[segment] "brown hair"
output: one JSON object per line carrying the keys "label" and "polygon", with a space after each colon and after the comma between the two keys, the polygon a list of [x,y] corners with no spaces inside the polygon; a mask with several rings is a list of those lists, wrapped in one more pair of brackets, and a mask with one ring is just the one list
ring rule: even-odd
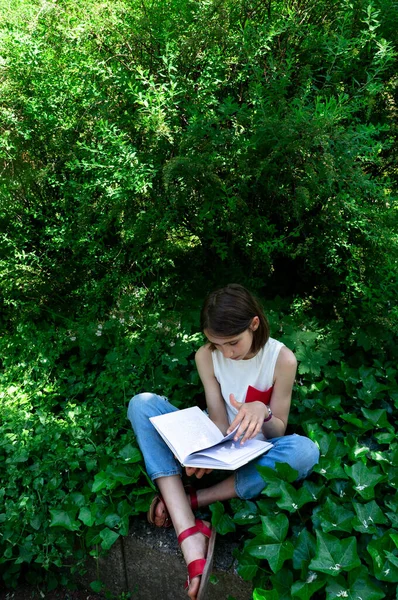
{"label": "brown hair", "polygon": [[269,325],[262,308],[257,299],[245,288],[238,284],[230,284],[225,287],[210,293],[203,305],[201,313],[201,327],[202,331],[207,330],[211,333],[223,337],[231,337],[239,334],[245,331],[249,328],[254,317],[258,315],[259,321],[259,326],[253,333],[253,339],[251,352],[257,353],[267,342],[270,334]]}

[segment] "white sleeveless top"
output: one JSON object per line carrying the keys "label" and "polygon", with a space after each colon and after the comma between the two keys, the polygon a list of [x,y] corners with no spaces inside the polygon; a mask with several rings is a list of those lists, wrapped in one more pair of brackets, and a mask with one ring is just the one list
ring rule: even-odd
{"label": "white sleeveless top", "polygon": [[212,357],[214,372],[216,379],[220,385],[222,395],[226,405],[228,420],[230,424],[235,417],[238,411],[230,405],[229,396],[232,392],[238,402],[244,403],[249,385],[260,391],[265,391],[272,387],[274,383],[274,374],[275,366],[280,350],[284,344],[270,337],[265,346],[251,359],[234,361],[224,357],[221,351],[215,349],[212,353]]}

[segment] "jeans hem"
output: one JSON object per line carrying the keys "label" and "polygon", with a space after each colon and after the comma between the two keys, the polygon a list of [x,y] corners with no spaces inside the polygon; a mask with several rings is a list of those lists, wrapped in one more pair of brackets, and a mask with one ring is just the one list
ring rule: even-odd
{"label": "jeans hem", "polygon": [[[238,477],[238,473],[235,473],[234,482],[235,492],[238,498],[242,500],[247,500],[251,498],[245,498],[239,490]],[[265,488],[265,483],[264,486]]]}
{"label": "jeans hem", "polygon": [[174,470],[155,472],[154,474],[150,474],[149,476],[152,482],[156,479],[160,478],[161,477],[168,477],[172,476],[177,475],[181,476],[181,471],[178,469],[172,469]]}

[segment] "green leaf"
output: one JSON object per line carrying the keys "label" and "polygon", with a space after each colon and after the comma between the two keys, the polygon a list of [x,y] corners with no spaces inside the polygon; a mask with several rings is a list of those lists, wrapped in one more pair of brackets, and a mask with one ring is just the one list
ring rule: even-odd
{"label": "green leaf", "polygon": [[340,504],[336,504],[329,498],[327,498],[325,503],[320,507],[315,508],[313,515],[313,521],[316,528],[321,527],[323,531],[327,533],[331,531],[344,531],[351,534],[352,528],[352,521],[354,517],[354,513],[351,511],[346,509]]}
{"label": "green leaf", "polygon": [[291,485],[285,482],[281,482],[280,487],[280,498],[276,502],[279,508],[286,510],[292,513],[298,510],[305,504],[309,502],[313,502],[314,500],[311,494],[306,487],[300,487],[298,491]]}
{"label": "green leaf", "polygon": [[356,502],[352,503],[357,516],[352,521],[354,529],[359,532],[372,534],[377,533],[377,529],[376,524],[385,524],[389,522],[376,502],[372,500],[370,502],[363,504]]}
{"label": "green leaf", "polygon": [[385,476],[380,471],[379,467],[368,467],[361,462],[357,462],[352,466],[345,465],[344,468],[349,477],[355,482],[354,489],[366,500],[374,499],[375,491],[374,489],[377,484],[385,479]]}
{"label": "green leaf", "polygon": [[289,464],[285,463],[276,463],[275,466],[275,470],[279,476],[282,480],[290,483],[296,481],[298,476],[298,471],[292,468]]}
{"label": "green leaf", "polygon": [[319,463],[314,466],[313,470],[323,476],[326,480],[337,479],[346,479],[348,478],[343,468],[340,458],[333,458],[329,459],[327,458],[321,457]]}
{"label": "green leaf", "polygon": [[66,529],[70,531],[77,531],[80,527],[79,523],[75,520],[76,510],[71,510],[67,511],[59,509],[50,509],[51,519],[50,523],[50,527],[58,527]]}
{"label": "green leaf", "polygon": [[106,469],[106,474],[110,476],[114,480],[119,483],[123,485],[130,485],[137,482],[140,473],[140,469],[138,465],[131,466],[127,465],[108,465]]}
{"label": "green leaf", "polygon": [[264,590],[260,588],[256,588],[253,592],[253,600],[279,600],[278,592],[275,590]]}
{"label": "green leaf", "polygon": [[373,426],[368,422],[370,421],[365,421],[358,418],[358,417],[351,413],[345,413],[340,415],[341,418],[348,423],[352,424],[353,425],[358,429],[363,431],[364,432],[369,430],[373,428]]}
{"label": "green leaf", "polygon": [[306,568],[311,560],[315,556],[316,548],[316,542],[314,536],[306,529],[302,529],[296,539],[296,541],[293,556],[293,564],[294,568],[298,570],[302,570]]}
{"label": "green leaf", "polygon": [[237,571],[239,575],[243,580],[248,581],[252,581],[256,575],[258,570],[258,564],[253,561],[252,564],[248,561],[243,564],[240,561],[237,567]]}
{"label": "green leaf", "polygon": [[103,489],[112,489],[117,486],[117,482],[112,479],[107,473],[102,471],[94,476],[94,481],[92,487],[92,492],[97,493]]}
{"label": "green leaf", "polygon": [[298,372],[301,374],[306,374],[308,373],[316,377],[320,376],[321,368],[327,364],[328,360],[325,356],[311,348],[300,343],[296,350],[296,357],[299,362]]}
{"label": "green leaf", "polygon": [[224,505],[220,502],[217,502],[210,505],[210,509],[212,513],[212,524],[221,535],[224,535],[229,532],[235,531],[236,527],[230,515],[226,514]]}
{"label": "green leaf", "polygon": [[365,567],[362,566],[348,573],[348,582],[344,577],[340,576],[334,580],[329,580],[326,590],[327,592],[327,600],[334,600],[338,598],[347,598],[350,600],[357,600],[361,597],[361,600],[380,600],[385,597],[385,593],[370,578]]}
{"label": "green leaf", "polygon": [[292,585],[291,592],[293,598],[297,597],[303,600],[308,600],[320,589],[325,585],[325,580],[324,576],[319,575],[313,571],[309,571],[306,581],[297,581]]}
{"label": "green leaf", "polygon": [[292,557],[294,548],[292,544],[288,541],[276,544],[252,544],[247,546],[247,551],[254,557],[268,560],[270,567],[275,574],[282,568],[284,562]]}
{"label": "green leaf", "polygon": [[101,546],[104,550],[108,550],[116,541],[119,537],[119,534],[107,528],[104,529],[100,531],[100,538],[102,539]]}
{"label": "green leaf", "polygon": [[326,487],[320,483],[316,483],[312,481],[306,480],[302,483],[302,488],[306,490],[311,497],[314,502],[319,500],[320,496],[321,496],[323,491]]}
{"label": "green leaf", "polygon": [[324,533],[316,531],[317,539],[316,555],[310,562],[309,568],[313,570],[322,572],[335,577],[342,571],[350,571],[361,564],[357,552],[356,538],[351,537],[340,540],[334,536]]}
{"label": "green leaf", "polygon": [[134,463],[139,461],[142,460],[142,455],[138,448],[133,447],[131,444],[127,444],[127,445],[123,447],[119,453],[119,456],[125,460],[123,461],[130,463]]}
{"label": "green leaf", "polygon": [[388,422],[387,416],[386,409],[380,409],[372,410],[365,408],[361,407],[361,410],[366,419],[372,424],[372,427],[379,428],[387,428],[390,432],[394,430],[393,426]]}
{"label": "green leaf", "polygon": [[98,505],[94,504],[90,506],[90,508],[86,506],[81,508],[79,512],[78,519],[80,519],[86,526],[91,527],[94,525],[96,516],[98,509]]}
{"label": "green leaf", "polygon": [[274,517],[262,516],[261,515],[261,519],[263,531],[264,541],[269,542],[282,542],[286,537],[289,526],[289,522],[285,514],[279,514]]}
{"label": "green leaf", "polygon": [[248,501],[242,505],[240,509],[235,513],[233,518],[234,522],[240,525],[251,525],[260,522],[260,518],[259,518],[257,505],[253,502]]}
{"label": "green leaf", "polygon": [[103,588],[103,584],[101,580],[96,580],[90,583],[90,588],[96,593],[100,593]]}
{"label": "green leaf", "polygon": [[272,575],[270,578],[274,590],[278,592],[278,596],[279,600],[291,600],[291,587],[293,583],[293,574],[290,569],[282,568],[276,575]]}
{"label": "green leaf", "polygon": [[368,544],[367,549],[372,558],[375,577],[380,580],[389,582],[398,583],[398,568],[389,558],[388,553],[392,553],[394,557],[397,556],[397,549],[391,535],[397,533],[393,530],[389,530],[376,540],[373,540]]}

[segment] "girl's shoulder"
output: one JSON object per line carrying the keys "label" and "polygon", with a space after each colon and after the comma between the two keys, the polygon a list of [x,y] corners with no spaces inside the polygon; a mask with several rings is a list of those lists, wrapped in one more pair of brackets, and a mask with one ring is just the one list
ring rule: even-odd
{"label": "girl's shoulder", "polygon": [[278,371],[294,370],[295,371],[297,367],[297,360],[294,354],[290,349],[283,345],[280,349],[276,363],[275,368]]}
{"label": "girl's shoulder", "polygon": [[207,343],[199,348],[196,352],[195,355],[195,360],[197,364],[199,363],[208,362],[212,360],[212,351],[210,343]]}

